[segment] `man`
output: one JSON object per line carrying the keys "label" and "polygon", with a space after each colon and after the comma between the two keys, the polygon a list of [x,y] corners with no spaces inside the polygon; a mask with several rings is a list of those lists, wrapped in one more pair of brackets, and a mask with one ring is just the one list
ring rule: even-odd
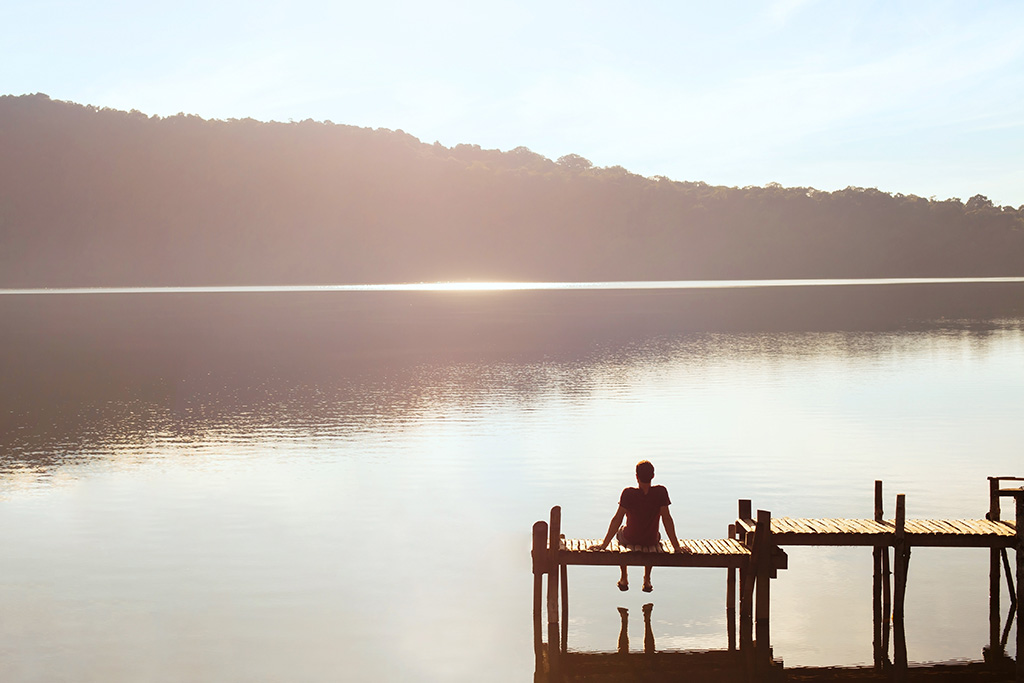
{"label": "man", "polygon": [[[610,523],[608,531],[602,543],[590,547],[591,550],[605,550],[614,536],[621,546],[644,546],[655,545],[660,542],[659,522],[664,522],[665,531],[675,553],[691,553],[688,548],[684,549],[679,546],[673,520],[668,508],[670,501],[667,490],[664,486],[651,486],[655,468],[649,461],[643,460],[636,465],[637,488],[627,487],[622,492],[617,510]],[[621,591],[628,590],[627,565],[621,565],[621,579],[616,584]],[[651,592],[653,588],[651,581],[651,566],[645,566],[643,592]],[[626,524],[620,527],[625,517]]]}

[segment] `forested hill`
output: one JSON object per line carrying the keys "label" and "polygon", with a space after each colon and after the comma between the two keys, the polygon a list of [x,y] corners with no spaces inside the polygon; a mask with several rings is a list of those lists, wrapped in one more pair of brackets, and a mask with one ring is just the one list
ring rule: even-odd
{"label": "forested hill", "polygon": [[314,122],[268,123],[246,120],[217,121],[182,115],[163,118],[72,104],[36,95],[0,97],[0,287],[135,285],[288,284],[401,282],[448,280],[585,280],[1024,275],[1024,208],[998,207],[984,197],[938,201],[859,188],[830,192],[776,186],[736,188],[637,176],[620,167],[596,168],[576,154],[553,161],[520,147],[505,153],[472,145],[432,146],[402,132]]}

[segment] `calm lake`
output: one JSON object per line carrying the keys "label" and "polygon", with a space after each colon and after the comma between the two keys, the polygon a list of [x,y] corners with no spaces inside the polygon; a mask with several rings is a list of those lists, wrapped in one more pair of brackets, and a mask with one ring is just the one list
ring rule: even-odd
{"label": "calm lake", "polygon": [[[561,504],[563,533],[571,537],[601,537],[638,460],[650,459],[671,495],[677,530],[685,538],[722,538],[742,497],[780,517],[870,517],[875,479],[885,480],[887,517],[899,492],[907,495],[908,517],[984,517],[988,475],[1024,475],[1024,282],[780,286],[523,289],[519,290],[125,291],[0,295],[0,681],[530,681],[532,673],[530,526]],[[786,666],[871,664],[871,554],[869,549],[789,549],[789,566],[772,585],[772,642]],[[616,568],[571,568],[570,649],[615,651],[622,607],[630,609],[630,640],[642,650],[641,604],[652,602],[656,646],[664,651],[726,647],[725,570],[655,569],[653,594],[616,590]],[[972,549],[915,549],[908,576],[907,635],[911,662],[980,659],[988,637],[988,553]]]}

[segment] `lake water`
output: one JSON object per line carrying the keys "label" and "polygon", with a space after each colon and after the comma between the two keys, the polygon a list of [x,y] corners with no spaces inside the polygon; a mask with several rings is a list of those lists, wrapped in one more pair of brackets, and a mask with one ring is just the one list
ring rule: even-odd
{"label": "lake water", "polygon": [[[908,517],[982,517],[987,509],[987,475],[1022,475],[1021,428],[1024,405],[1024,284],[1017,282],[889,284],[840,286],[487,291],[190,291],[0,294],[0,430],[0,681],[527,681],[533,676],[529,529],[560,504],[566,536],[602,536],[638,460],[650,459],[671,496],[680,536],[722,538],[741,497],[778,516],[869,517],[875,479],[885,480],[887,516],[898,492],[907,494]],[[871,661],[871,557],[868,549],[789,549],[790,563],[771,587],[774,654],[789,666],[863,664]],[[653,594],[617,591],[615,568],[571,568],[571,649],[615,651],[621,606],[631,610],[631,641],[642,648],[641,604],[653,602],[653,628],[659,650],[725,648],[725,570],[655,570]],[[988,634],[988,551],[914,549],[907,600],[907,645],[912,662],[979,659]]]}

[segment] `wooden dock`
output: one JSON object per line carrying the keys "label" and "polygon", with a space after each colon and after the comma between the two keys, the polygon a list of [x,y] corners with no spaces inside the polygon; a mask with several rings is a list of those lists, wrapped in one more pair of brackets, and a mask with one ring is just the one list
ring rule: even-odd
{"label": "wooden dock", "polygon": [[[726,539],[679,539],[680,546],[691,552],[675,553],[667,539],[656,546],[623,546],[614,541],[605,550],[591,550],[601,539],[566,539],[561,532],[561,508],[552,508],[550,522],[537,522],[533,528],[534,636],[537,673],[547,670],[549,680],[558,680],[566,673],[561,666],[567,655],[568,595],[568,565],[687,567],[714,567],[727,569],[726,607],[728,651],[736,651],[736,598],[739,593],[739,650],[751,676],[765,678],[775,662],[770,644],[770,583],[789,562],[783,546],[860,546],[873,548],[873,657],[876,669],[891,671],[896,680],[904,679],[908,665],[904,623],[907,574],[912,547],[967,547],[990,548],[990,643],[983,656],[994,665],[1005,663],[1008,637],[1017,609],[1017,596],[1007,550],[1016,550],[1016,586],[1024,579],[1024,488],[1003,488],[1002,481],[1024,481],[1016,477],[989,477],[989,509],[984,519],[906,519],[905,495],[897,495],[894,519],[883,519],[882,482],[876,480],[873,518],[856,519],[772,517],[771,513],[760,509],[754,518],[749,500],[739,501],[737,521],[729,525]],[[1024,683],[1024,631],[1017,623],[1016,681]],[[1010,602],[1004,629],[1000,615],[1001,574],[1004,569]],[[545,648],[542,629],[543,577],[547,576],[548,641]],[[1015,522],[1001,520],[1000,499],[1015,500]],[[891,623],[893,657],[889,657]]]}
{"label": "wooden dock", "polygon": [[[896,532],[896,519],[877,521],[866,519],[795,519],[783,517],[772,519],[771,535],[777,544],[783,546],[821,546],[830,545],[859,546],[894,545]],[[995,522],[987,520],[905,520],[904,535],[908,545],[924,547],[985,547],[1012,548],[1017,540],[1014,524],[1007,522]]]}
{"label": "wooden dock", "polygon": [[680,548],[689,549],[689,553],[675,554],[668,540],[662,540],[658,546],[622,546],[614,539],[606,550],[594,551],[588,548],[602,543],[602,539],[561,539],[559,556],[560,562],[567,565],[652,566],[737,568],[747,566],[752,550],[735,539],[679,539]]}

